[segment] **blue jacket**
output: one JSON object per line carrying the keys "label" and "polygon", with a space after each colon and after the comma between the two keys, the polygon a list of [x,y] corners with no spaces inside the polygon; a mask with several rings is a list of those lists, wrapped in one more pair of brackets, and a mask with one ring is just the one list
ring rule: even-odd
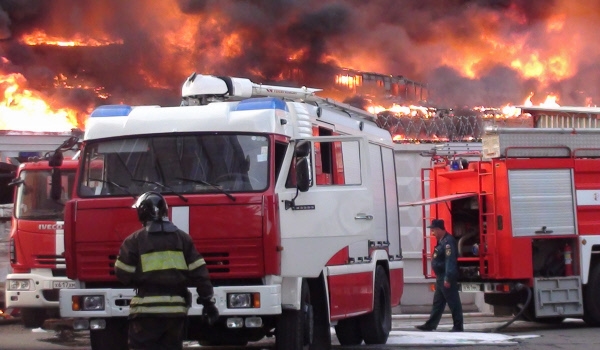
{"label": "blue jacket", "polygon": [[456,282],[458,277],[458,268],[457,264],[458,250],[456,241],[453,236],[446,232],[444,236],[438,242],[434,250],[432,262],[432,268],[436,275],[436,279],[451,282]]}

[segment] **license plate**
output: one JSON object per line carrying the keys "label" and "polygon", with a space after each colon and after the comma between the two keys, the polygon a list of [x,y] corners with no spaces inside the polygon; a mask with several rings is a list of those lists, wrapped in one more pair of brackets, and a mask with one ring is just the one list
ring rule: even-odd
{"label": "license plate", "polygon": [[53,288],[56,289],[72,289],[76,287],[75,281],[53,281]]}
{"label": "license plate", "polygon": [[480,285],[476,283],[461,283],[461,291],[464,292],[478,292],[482,289],[480,289]]}

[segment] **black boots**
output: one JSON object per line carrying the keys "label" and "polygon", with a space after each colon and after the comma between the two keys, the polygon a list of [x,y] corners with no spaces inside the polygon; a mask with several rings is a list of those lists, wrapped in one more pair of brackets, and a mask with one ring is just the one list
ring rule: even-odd
{"label": "black boots", "polygon": [[433,331],[434,329],[426,324],[422,324],[424,325],[419,325],[414,327],[422,331]]}

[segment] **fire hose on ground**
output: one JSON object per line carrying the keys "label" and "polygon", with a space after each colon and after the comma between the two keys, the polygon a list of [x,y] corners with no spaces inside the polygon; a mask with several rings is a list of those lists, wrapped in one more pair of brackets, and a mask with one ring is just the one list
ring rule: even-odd
{"label": "fire hose on ground", "polygon": [[525,302],[517,314],[511,319],[505,323],[499,326],[488,331],[488,332],[493,333],[499,332],[500,331],[506,328],[510,325],[515,321],[519,319],[525,311],[528,308],[532,298],[532,294],[531,289],[520,283],[518,283],[515,287],[515,291],[518,292],[524,289],[525,288],[527,292],[527,298]]}

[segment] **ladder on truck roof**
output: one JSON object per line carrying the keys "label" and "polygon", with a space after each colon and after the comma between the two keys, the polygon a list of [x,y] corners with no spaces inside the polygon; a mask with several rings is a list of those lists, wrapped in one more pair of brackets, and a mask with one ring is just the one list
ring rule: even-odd
{"label": "ladder on truck roof", "polygon": [[[318,107],[324,106],[344,112],[351,118],[373,122],[377,121],[375,115],[359,108],[327,98],[314,95],[323,89],[300,87],[302,88],[269,85],[257,84],[245,78],[212,76],[194,73],[184,81],[182,89],[182,105],[198,105],[229,100],[238,100],[253,97],[279,97],[293,101],[299,101],[312,102]],[[320,116],[320,110],[318,110],[316,115]]]}
{"label": "ladder on truck roof", "polygon": [[483,158],[487,159],[504,157],[508,158],[513,157],[600,157],[600,128],[573,129],[563,128],[509,128],[487,127],[482,139]]}

